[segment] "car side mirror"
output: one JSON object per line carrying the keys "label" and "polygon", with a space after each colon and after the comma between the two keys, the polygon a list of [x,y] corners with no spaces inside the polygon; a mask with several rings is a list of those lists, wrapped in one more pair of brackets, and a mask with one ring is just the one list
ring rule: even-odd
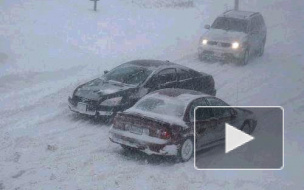
{"label": "car side mirror", "polygon": [[108,70],[104,70],[104,74],[107,74],[109,71]]}
{"label": "car side mirror", "polygon": [[206,29],[210,29],[211,26],[208,24],[203,27]]}

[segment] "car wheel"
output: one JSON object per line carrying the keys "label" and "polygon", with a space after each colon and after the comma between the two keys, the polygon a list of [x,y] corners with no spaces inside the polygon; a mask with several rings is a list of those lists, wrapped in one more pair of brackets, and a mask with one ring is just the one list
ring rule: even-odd
{"label": "car wheel", "polygon": [[194,151],[194,146],[193,139],[189,138],[188,138],[182,142],[178,151],[178,155],[177,156],[179,161],[184,162],[188,161],[193,155]]}
{"label": "car wheel", "polygon": [[259,48],[258,55],[259,57],[263,56],[264,52],[265,45],[265,41],[264,39],[260,47]]}
{"label": "car wheel", "polygon": [[249,61],[249,57],[250,53],[249,55],[249,49],[246,49],[243,56],[240,60],[240,64],[243,65],[247,65]]}

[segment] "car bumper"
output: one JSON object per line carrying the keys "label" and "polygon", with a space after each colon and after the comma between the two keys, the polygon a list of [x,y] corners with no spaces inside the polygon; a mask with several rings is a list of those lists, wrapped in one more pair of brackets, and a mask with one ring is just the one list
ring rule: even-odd
{"label": "car bumper", "polygon": [[[94,108],[90,108],[92,107],[81,102],[75,103],[69,97],[68,101],[68,105],[70,110],[74,112],[86,115],[93,116],[104,116],[109,117],[113,116],[115,112],[113,111],[103,110]],[[84,106],[80,106],[81,103]],[[84,107],[85,105],[85,109]]]}
{"label": "car bumper", "polygon": [[241,48],[236,50],[231,48],[216,47],[208,45],[204,46],[199,46],[198,51],[199,56],[203,58],[213,58],[223,60],[228,60],[239,59],[243,57],[244,53],[244,49]]}
{"label": "car bumper", "polygon": [[176,156],[178,151],[178,146],[174,144],[171,144],[169,141],[160,139],[157,138],[144,135],[139,135],[131,133],[128,131],[124,131],[111,128],[110,133],[109,132],[110,136],[109,139],[114,143],[131,147],[139,150],[149,155],[159,155]]}

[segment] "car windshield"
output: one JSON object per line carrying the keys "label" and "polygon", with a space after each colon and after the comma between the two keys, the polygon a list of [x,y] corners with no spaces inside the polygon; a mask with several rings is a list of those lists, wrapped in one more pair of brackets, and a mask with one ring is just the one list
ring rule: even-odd
{"label": "car windshield", "polygon": [[109,80],[123,83],[128,84],[136,85],[140,84],[145,81],[148,76],[152,73],[152,71],[147,69],[147,68],[135,66],[119,66],[112,70],[104,76],[105,79],[109,81]]}
{"label": "car windshield", "polygon": [[148,98],[147,98],[139,102],[135,107],[135,109],[140,111],[153,113],[154,114],[160,115],[171,116],[179,118],[182,118],[184,114],[185,108],[186,110],[186,105],[183,103],[182,102],[170,99],[164,99],[152,97]]}
{"label": "car windshield", "polygon": [[219,29],[231,31],[242,32],[246,33],[247,31],[247,29],[248,21],[246,20],[234,18],[232,18],[220,17],[216,19],[212,25],[211,28],[215,29]]}

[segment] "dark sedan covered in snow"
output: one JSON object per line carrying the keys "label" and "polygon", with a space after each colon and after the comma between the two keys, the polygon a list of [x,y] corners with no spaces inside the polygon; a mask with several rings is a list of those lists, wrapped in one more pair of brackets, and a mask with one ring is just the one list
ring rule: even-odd
{"label": "dark sedan covered in snow", "polygon": [[[113,125],[110,131],[110,140],[115,143],[119,144],[125,149],[135,148],[148,154],[167,155],[177,156],[180,161],[187,161],[192,157],[194,150],[194,109],[198,106],[229,106],[227,103],[215,97],[191,90],[179,89],[162,89],[148,94],[135,104],[132,108],[128,109],[121,113],[118,113],[114,119]],[[196,113],[196,151],[219,144],[224,142],[225,134],[225,122],[250,133],[255,129],[256,124],[256,120],[253,113],[245,109],[233,108],[210,108],[199,109]]]}
{"label": "dark sedan covered in snow", "polygon": [[87,115],[98,116],[102,116],[105,118],[113,118],[118,111],[122,111],[131,107],[141,98],[150,92],[165,88],[178,88],[196,90],[207,94],[216,95],[214,80],[211,75],[204,73],[195,71],[191,69],[168,61],[150,60],[135,60],[123,64],[104,74],[102,77],[95,79],[77,87],[73,93],[73,95],[68,99],[69,107],[72,111]]}

